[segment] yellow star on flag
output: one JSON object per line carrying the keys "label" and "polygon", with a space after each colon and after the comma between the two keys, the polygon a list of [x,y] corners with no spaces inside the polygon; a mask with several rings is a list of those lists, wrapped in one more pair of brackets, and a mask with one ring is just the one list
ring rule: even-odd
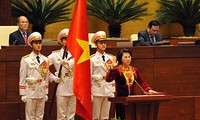
{"label": "yellow star on flag", "polygon": [[90,57],[89,44],[89,42],[87,41],[76,38],[77,41],[80,46],[83,50],[83,52],[77,63],[78,64],[83,63],[81,62],[87,61]]}

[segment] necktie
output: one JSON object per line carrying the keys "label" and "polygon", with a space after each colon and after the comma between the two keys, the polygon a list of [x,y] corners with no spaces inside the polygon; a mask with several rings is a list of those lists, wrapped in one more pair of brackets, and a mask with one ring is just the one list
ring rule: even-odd
{"label": "necktie", "polygon": [[38,63],[40,63],[40,57],[39,56],[35,57],[37,58]]}
{"label": "necktie", "polygon": [[23,36],[25,44],[27,44],[27,37],[25,32],[23,32]]}
{"label": "necktie", "polygon": [[151,36],[150,39],[151,42],[154,42],[154,36]]}
{"label": "necktie", "polygon": [[105,57],[106,56],[102,55],[102,58],[105,63]]}

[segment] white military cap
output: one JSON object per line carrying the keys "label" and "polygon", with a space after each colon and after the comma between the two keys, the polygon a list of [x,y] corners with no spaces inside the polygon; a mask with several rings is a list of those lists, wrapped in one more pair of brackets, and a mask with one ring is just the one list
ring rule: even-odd
{"label": "white military cap", "polygon": [[70,29],[66,28],[62,30],[61,30],[58,35],[57,39],[61,44],[61,39],[64,37],[68,37],[69,31],[69,30]]}
{"label": "white military cap", "polygon": [[34,41],[42,41],[42,37],[40,33],[38,32],[34,32],[30,34],[28,38],[28,45],[31,46],[31,42]]}
{"label": "white military cap", "polygon": [[102,40],[106,40],[106,33],[103,31],[100,31],[96,32],[92,38],[92,41],[90,41],[94,44],[97,40],[101,41]]}

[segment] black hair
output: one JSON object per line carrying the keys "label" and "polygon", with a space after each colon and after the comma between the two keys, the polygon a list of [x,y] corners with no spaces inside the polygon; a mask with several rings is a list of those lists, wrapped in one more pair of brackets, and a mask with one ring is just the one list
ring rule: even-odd
{"label": "black hair", "polygon": [[160,24],[157,20],[153,20],[149,22],[148,27],[151,28],[153,26],[160,26]]}
{"label": "black hair", "polygon": [[132,52],[128,49],[124,48],[126,49],[123,49],[119,51],[117,57],[117,62],[118,60],[119,64],[122,64],[122,59],[123,53],[129,53],[130,55],[131,56],[132,56]]}
{"label": "black hair", "polygon": [[103,41],[107,41],[106,40],[105,38],[101,38],[97,40],[96,39],[95,43]]}
{"label": "black hair", "polygon": [[68,36],[65,36],[61,38],[61,41],[64,39],[68,38]]}
{"label": "black hair", "polygon": [[42,44],[42,40],[34,40],[36,41],[31,41],[31,45],[32,43],[41,42]]}

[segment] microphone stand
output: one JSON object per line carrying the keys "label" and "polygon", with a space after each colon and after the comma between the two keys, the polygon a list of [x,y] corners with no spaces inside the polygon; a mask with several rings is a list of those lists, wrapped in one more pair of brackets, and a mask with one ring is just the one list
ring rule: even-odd
{"label": "microphone stand", "polygon": [[128,96],[130,96],[130,86],[128,84]]}
{"label": "microphone stand", "polygon": [[146,92],[136,80],[134,80],[135,82],[144,93],[146,93]]}
{"label": "microphone stand", "polygon": [[16,41],[17,43],[17,38],[13,43],[12,45],[15,45]]}
{"label": "microphone stand", "polygon": [[162,92],[150,93],[146,92],[136,80],[135,81],[135,82],[143,92],[147,95],[165,95],[167,93]]}

